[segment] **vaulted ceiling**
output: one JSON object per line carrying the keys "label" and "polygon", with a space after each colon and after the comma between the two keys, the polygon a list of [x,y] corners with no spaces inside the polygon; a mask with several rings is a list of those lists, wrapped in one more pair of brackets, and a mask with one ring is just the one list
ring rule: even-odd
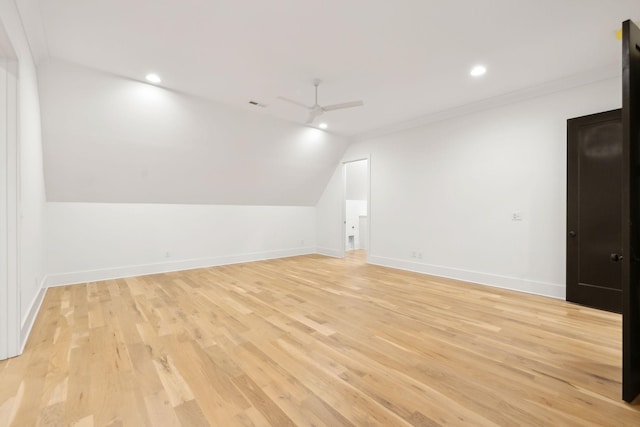
{"label": "vaulted ceiling", "polygon": [[[306,121],[306,111],[277,99],[282,95],[311,105],[313,98],[312,78],[322,78],[319,103],[328,104],[363,99],[364,107],[327,113],[324,118],[334,133],[356,135],[427,115],[579,74],[615,75],[620,66],[621,46],[614,34],[624,19],[640,20],[638,0],[368,0],[179,0],[17,0],[37,62],[53,57],[141,81],[148,72],[157,72],[168,88],[300,123]],[[469,69],[476,63],[485,64],[489,72],[479,79],[470,78]],[[266,109],[249,105],[250,99],[266,104]]]}

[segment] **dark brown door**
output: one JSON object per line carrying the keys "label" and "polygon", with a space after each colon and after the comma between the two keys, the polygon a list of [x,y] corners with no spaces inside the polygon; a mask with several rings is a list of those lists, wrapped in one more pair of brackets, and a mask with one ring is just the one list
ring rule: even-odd
{"label": "dark brown door", "polygon": [[625,258],[622,263],[623,321],[623,399],[630,403],[640,392],[640,238],[638,234],[640,230],[640,77],[640,29],[629,20],[623,23],[623,107],[622,111],[623,129],[623,156],[625,160],[623,165],[622,230],[623,253]]}
{"label": "dark brown door", "polygon": [[566,297],[567,301],[610,311],[622,312],[622,271],[621,267],[622,253],[621,219],[622,199],[622,130],[621,109],[572,119],[567,122],[568,143],[567,222],[567,280]]}

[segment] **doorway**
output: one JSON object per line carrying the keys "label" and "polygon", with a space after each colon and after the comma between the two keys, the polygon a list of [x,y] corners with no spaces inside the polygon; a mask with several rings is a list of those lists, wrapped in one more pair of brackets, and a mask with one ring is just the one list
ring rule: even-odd
{"label": "doorway", "polygon": [[368,252],[369,246],[369,163],[368,159],[361,159],[353,161],[344,162],[344,189],[343,222],[344,226],[343,233],[343,241],[345,253],[355,251],[365,257]]}
{"label": "doorway", "polygon": [[622,309],[622,191],[622,113],[620,109],[567,120],[567,277],[566,300],[591,307],[620,313]]}

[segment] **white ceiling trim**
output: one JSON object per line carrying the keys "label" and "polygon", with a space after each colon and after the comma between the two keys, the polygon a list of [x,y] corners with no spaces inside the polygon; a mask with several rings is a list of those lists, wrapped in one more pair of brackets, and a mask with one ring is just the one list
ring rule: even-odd
{"label": "white ceiling trim", "polygon": [[425,115],[409,120],[353,135],[351,140],[358,142],[375,138],[450,119],[532,99],[613,78],[619,77],[621,73],[620,65],[616,63],[594,69],[568,77],[541,84],[457,107]]}

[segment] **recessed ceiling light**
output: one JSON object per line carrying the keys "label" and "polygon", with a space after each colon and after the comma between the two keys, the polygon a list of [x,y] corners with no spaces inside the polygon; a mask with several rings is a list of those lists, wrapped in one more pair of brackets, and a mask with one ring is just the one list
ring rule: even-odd
{"label": "recessed ceiling light", "polygon": [[327,123],[320,123],[319,126],[319,128],[323,129],[327,129],[328,126]]}
{"label": "recessed ceiling light", "polygon": [[478,77],[483,75],[485,74],[487,70],[485,66],[481,65],[477,65],[473,67],[470,72],[470,75],[474,77]]}
{"label": "recessed ceiling light", "polygon": [[152,83],[157,84],[161,83],[161,79],[158,75],[154,73],[151,73],[146,75],[146,80]]}

